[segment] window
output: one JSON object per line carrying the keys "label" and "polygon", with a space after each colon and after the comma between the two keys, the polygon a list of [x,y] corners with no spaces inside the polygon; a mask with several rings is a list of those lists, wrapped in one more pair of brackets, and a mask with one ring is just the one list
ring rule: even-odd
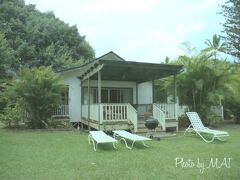
{"label": "window", "polygon": [[[127,88],[102,88],[101,91],[101,103],[133,103],[133,89]],[[98,88],[91,88],[90,91],[90,104],[94,104],[98,103]],[[83,99],[83,103],[86,104],[88,103],[88,89],[86,88],[83,89],[83,94],[84,98]]]}

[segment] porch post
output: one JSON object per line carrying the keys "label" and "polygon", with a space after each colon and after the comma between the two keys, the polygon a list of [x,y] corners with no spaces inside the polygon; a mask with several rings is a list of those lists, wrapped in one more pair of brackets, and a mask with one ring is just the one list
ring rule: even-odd
{"label": "porch post", "polygon": [[88,130],[90,130],[90,77],[88,77]]}
{"label": "porch post", "polygon": [[81,129],[83,129],[83,118],[82,114],[83,102],[82,104],[83,100],[83,85],[84,81],[83,80],[79,81],[82,83],[80,83],[81,95],[81,103],[80,101],[81,105],[81,118],[80,116],[81,120]]}
{"label": "porch post", "polygon": [[101,116],[101,111],[100,113],[101,109],[101,72],[99,69],[98,74],[98,123],[99,121],[98,126],[99,130],[100,130]]}
{"label": "porch post", "polygon": [[175,110],[174,109],[175,116],[176,120],[178,118],[178,114],[177,109],[178,109],[177,102],[177,92],[176,79],[176,74],[174,74],[174,88],[173,86],[174,90],[174,102],[175,106],[174,104]]}
{"label": "porch post", "polygon": [[[136,105],[139,105],[138,104],[138,83],[136,81]],[[137,107],[138,106],[136,106],[136,107]]]}
{"label": "porch post", "polygon": [[152,82],[152,102],[154,105],[155,101],[155,91],[154,86],[155,88],[155,83],[153,79]]}

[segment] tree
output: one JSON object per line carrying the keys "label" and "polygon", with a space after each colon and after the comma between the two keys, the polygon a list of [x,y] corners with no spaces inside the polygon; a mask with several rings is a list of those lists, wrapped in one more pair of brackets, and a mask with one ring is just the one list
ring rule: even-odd
{"label": "tree", "polygon": [[240,62],[240,0],[229,0],[223,5],[222,6],[222,12],[221,12],[226,19],[227,20],[223,23],[224,31],[226,34],[224,37],[225,40],[228,45],[228,53],[238,58],[238,62]]}
{"label": "tree", "polygon": [[64,86],[61,81],[59,76],[52,72],[51,68],[47,67],[39,67],[41,68],[24,69],[20,72],[18,76],[13,80],[7,88],[5,92],[6,92],[5,96],[8,100],[8,106],[15,107],[15,105],[21,103],[21,105],[24,109],[27,114],[31,128],[42,128],[47,125],[48,121],[52,114],[54,109],[61,103],[61,93]]}
{"label": "tree", "polygon": [[[205,121],[205,123],[213,123],[213,121],[210,117],[211,113],[209,110],[211,106],[215,106],[222,105],[224,101],[229,99],[233,99],[237,100],[239,96],[239,89],[240,85],[239,73],[236,73],[234,65],[229,62],[217,60],[216,61],[212,61],[202,54],[190,57],[186,56],[180,56],[175,63],[179,64],[184,65],[184,71],[177,76],[177,84],[178,96],[181,104],[188,105],[191,111],[195,111],[199,112]],[[172,85],[168,81],[169,87],[170,89]]]}
{"label": "tree", "polygon": [[11,51],[14,56],[14,62],[10,67],[16,71],[23,66],[31,67],[52,66],[56,70],[62,69],[70,66],[74,66],[85,61],[93,60],[94,56],[94,50],[86,40],[85,37],[80,35],[76,26],[70,26],[57,18],[55,16],[53,12],[42,13],[35,9],[35,5],[25,5],[24,0],[2,0],[0,3],[0,33],[3,35],[12,51]]}
{"label": "tree", "polygon": [[225,52],[226,50],[226,44],[224,43],[219,42],[221,41],[221,37],[216,35],[217,34],[213,35],[212,40],[207,39],[205,42],[205,43],[208,47],[203,50],[204,51],[211,54],[208,55],[213,56],[214,56],[214,59],[216,62],[217,58],[217,54],[220,52]]}

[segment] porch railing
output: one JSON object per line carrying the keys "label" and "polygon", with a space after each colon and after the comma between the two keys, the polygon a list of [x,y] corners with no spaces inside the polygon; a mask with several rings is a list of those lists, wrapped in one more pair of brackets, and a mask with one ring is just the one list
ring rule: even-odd
{"label": "porch railing", "polygon": [[127,110],[128,120],[129,120],[133,123],[134,127],[134,132],[137,132],[137,127],[138,129],[137,124],[138,124],[137,121],[138,121],[137,116],[137,112],[135,108],[130,104],[126,104],[129,106],[127,106]]}
{"label": "porch railing", "polygon": [[156,103],[155,105],[162,110],[165,114],[165,118],[168,119],[175,119],[177,118],[176,105],[175,103]]}
{"label": "porch railing", "polygon": [[[90,110],[90,114],[89,115],[90,119],[95,120],[99,120],[99,114],[100,116],[100,123],[104,122],[115,121],[130,121],[134,126],[134,130],[136,133],[137,129],[137,112],[136,110],[131,104],[127,103],[109,103],[105,104],[100,104],[100,114],[99,111],[99,105],[97,104],[92,104],[89,106]],[[82,105],[82,117],[87,118],[88,118],[88,105]]]}
{"label": "porch railing", "polygon": [[54,116],[69,116],[69,105],[60,105],[59,107],[54,110],[53,115]]}
{"label": "porch railing", "polygon": [[102,121],[103,120],[127,120],[128,118],[128,114],[127,110],[128,108],[128,104],[116,104],[110,103],[112,104],[101,104],[101,109],[103,113]]}
{"label": "porch railing", "polygon": [[161,110],[157,104],[153,104],[153,118],[157,119],[161,125],[164,131],[166,130],[165,117],[165,113]]}

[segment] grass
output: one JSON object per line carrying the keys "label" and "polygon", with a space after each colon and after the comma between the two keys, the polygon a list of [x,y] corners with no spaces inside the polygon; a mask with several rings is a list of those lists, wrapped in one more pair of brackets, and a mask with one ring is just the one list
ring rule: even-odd
{"label": "grass", "polygon": [[[11,179],[59,179],[122,179],[126,180],[143,179],[212,179],[239,179],[240,175],[240,125],[223,128],[231,134],[226,142],[215,141],[215,143],[207,144],[198,137],[193,135],[183,137],[181,133],[175,137],[162,139],[159,141],[154,141],[148,142],[149,149],[137,143],[133,150],[127,150],[122,142],[117,145],[118,149],[113,149],[111,145],[100,145],[98,151],[94,152],[92,147],[87,143],[87,134],[74,131],[56,132],[46,131],[0,130],[0,179],[6,180]],[[231,158],[230,167],[223,164],[221,168],[211,166],[202,172],[197,166],[197,162],[198,158],[207,168],[212,157],[215,161],[217,157],[220,163],[226,158]],[[194,167],[182,167],[179,163],[176,168],[175,158],[182,157],[186,161],[190,160],[194,163]]]}

